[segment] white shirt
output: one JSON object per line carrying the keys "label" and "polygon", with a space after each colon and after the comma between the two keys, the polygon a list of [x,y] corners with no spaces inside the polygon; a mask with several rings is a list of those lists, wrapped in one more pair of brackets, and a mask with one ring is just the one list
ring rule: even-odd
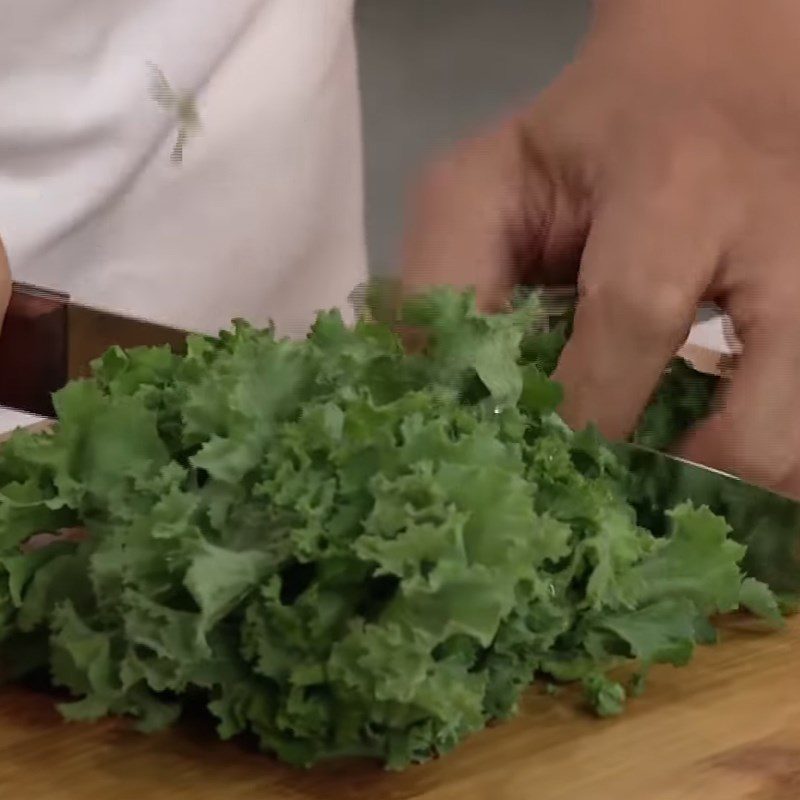
{"label": "white shirt", "polygon": [[[337,306],[348,312],[348,294],[366,275],[362,208],[360,118],[351,0],[0,0],[0,228],[16,279],[67,292],[78,301],[180,327],[213,332],[240,316],[262,325],[273,319],[281,333],[303,335],[318,309]],[[158,104],[152,94],[153,64],[177,91],[193,94],[203,130],[187,141],[180,166],[170,160],[181,127],[177,113]],[[725,349],[718,322],[695,328],[692,341]],[[0,430],[24,420],[0,409]]]}
{"label": "white shirt", "polygon": [[[0,0],[0,227],[15,279],[67,292],[78,301],[180,327],[215,332],[240,316],[261,325],[273,318],[280,333],[302,335],[318,310],[337,306],[348,311],[348,294],[365,276],[359,104],[351,0]],[[153,99],[154,64],[176,91],[193,94],[202,129],[186,142],[181,165],[171,160],[181,124],[177,112]]]}

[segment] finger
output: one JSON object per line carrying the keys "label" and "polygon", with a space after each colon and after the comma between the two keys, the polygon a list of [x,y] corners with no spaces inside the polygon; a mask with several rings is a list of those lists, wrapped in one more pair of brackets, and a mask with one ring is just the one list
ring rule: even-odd
{"label": "finger", "polygon": [[489,311],[500,310],[523,277],[523,271],[539,258],[538,248],[546,238],[545,229],[553,215],[553,192],[539,164],[532,162],[524,126],[511,122],[498,131],[471,141],[431,167],[413,194],[403,252],[403,282],[406,289],[415,292],[442,285],[475,290],[480,308]]}
{"label": "finger", "polygon": [[[800,321],[796,311],[800,298],[789,283],[782,291],[775,293],[769,303],[764,303],[745,320],[734,318],[743,349],[717,410],[709,419],[688,436],[680,453],[690,459],[738,476],[753,483],[800,497]],[[766,274],[779,275],[780,270],[767,270]]]}
{"label": "finger", "polygon": [[572,334],[554,376],[565,389],[565,400],[560,413],[575,430],[594,423],[607,438],[621,439],[630,435],[672,357],[687,339],[699,301],[714,272],[718,258],[717,238],[696,221],[689,222],[683,215],[652,215],[630,203],[617,202],[599,211],[587,240],[579,278],[579,298]]}

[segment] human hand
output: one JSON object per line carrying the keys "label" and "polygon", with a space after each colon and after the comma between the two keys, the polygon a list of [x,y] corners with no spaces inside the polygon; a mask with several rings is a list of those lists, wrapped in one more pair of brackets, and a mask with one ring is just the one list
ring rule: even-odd
{"label": "human hand", "polygon": [[592,31],[577,58],[533,106],[432,164],[414,197],[404,260],[404,280],[411,290],[437,284],[473,286],[484,308],[501,308],[513,286],[523,282],[579,284],[580,298],[573,332],[555,376],[565,386],[564,419],[577,429],[592,421],[613,440],[629,436],[669,361],[686,339],[700,301],[715,300],[730,314],[744,349],[717,412],[688,438],[682,452],[686,456],[773,488],[800,494],[800,226],[797,221],[800,181],[800,4],[793,0],[746,3],[730,0],[598,0]]}

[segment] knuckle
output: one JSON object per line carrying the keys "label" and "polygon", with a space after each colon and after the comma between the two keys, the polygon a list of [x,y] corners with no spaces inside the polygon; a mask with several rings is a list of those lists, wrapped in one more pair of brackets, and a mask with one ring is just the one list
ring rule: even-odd
{"label": "knuckle", "polygon": [[521,127],[517,119],[510,119],[491,131],[466,139],[428,162],[417,179],[415,187],[418,197],[437,197],[448,195],[457,190],[478,192],[488,183],[514,175],[519,171]]}
{"label": "knuckle", "polygon": [[711,458],[711,465],[751,483],[773,490],[778,490],[795,482],[800,474],[800,420],[797,416],[795,402],[795,383],[776,387],[772,395],[766,396],[753,387],[767,384],[755,378],[734,374],[732,381],[723,385],[717,401],[717,408],[701,427],[698,454],[704,464],[706,455]]}
{"label": "knuckle", "polygon": [[674,125],[666,128],[661,139],[661,163],[667,173],[678,179],[717,172],[725,162],[724,141],[716,131],[707,130],[697,125]]}
{"label": "knuckle", "polygon": [[687,323],[694,317],[695,305],[694,300],[687,292],[684,286],[669,284],[657,285],[647,289],[642,287],[641,291],[647,291],[648,301],[643,312],[649,323],[654,329],[667,331],[685,327]]}
{"label": "knuckle", "polygon": [[642,184],[642,200],[646,206],[658,212],[685,207],[687,200],[716,196],[728,183],[727,171],[729,162],[725,155],[724,145],[719,137],[705,132],[682,127],[671,126],[656,134],[643,156],[637,175]]}
{"label": "knuckle", "polygon": [[482,184],[481,154],[469,146],[463,145],[457,150],[437,158],[426,165],[412,185],[410,197],[412,205],[422,215],[429,214],[436,218],[449,209],[458,208],[466,197],[475,197]]}
{"label": "knuckle", "polygon": [[784,285],[777,285],[768,292],[755,290],[748,292],[746,303],[738,303],[735,308],[737,326],[747,336],[778,335],[788,336],[800,340],[800,318],[797,314],[797,309],[800,304],[800,288],[793,279]]}
{"label": "knuckle", "polygon": [[796,461],[793,454],[783,453],[781,457],[752,463],[748,469],[749,473],[744,476],[755,484],[771,490],[779,490],[790,482],[791,478],[796,472]]}
{"label": "knuckle", "polygon": [[797,455],[793,447],[788,446],[789,437],[766,440],[762,437],[732,437],[725,462],[725,468],[733,474],[753,484],[774,490],[786,485],[797,472],[798,464]]}
{"label": "knuckle", "polygon": [[696,302],[685,287],[678,284],[637,277],[584,289],[582,293],[587,300],[605,309],[607,314],[621,320],[642,339],[643,347],[652,342],[660,344],[675,341],[676,348],[683,342],[694,318]]}
{"label": "knuckle", "polygon": [[456,173],[453,161],[450,157],[441,157],[426,165],[416,180],[412,188],[412,199],[419,204],[423,204],[441,196],[445,196],[451,191],[451,187],[454,182]]}

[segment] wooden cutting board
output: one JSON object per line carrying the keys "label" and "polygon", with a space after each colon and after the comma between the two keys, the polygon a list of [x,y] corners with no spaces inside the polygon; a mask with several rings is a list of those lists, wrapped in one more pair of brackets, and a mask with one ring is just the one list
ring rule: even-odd
{"label": "wooden cutting board", "polygon": [[204,721],[181,724],[170,732],[147,736],[132,731],[126,723],[63,724],[50,696],[14,686],[0,690],[0,788],[2,795],[27,800],[390,800],[774,800],[800,799],[800,619],[794,619],[782,633],[765,633],[751,623],[729,623],[721,646],[701,650],[692,666],[684,669],[660,668],[653,671],[646,694],[618,719],[603,722],[584,713],[576,692],[550,697],[532,689],[518,718],[477,735],[448,757],[399,775],[387,774],[372,764],[346,763],[304,772],[285,767],[239,743],[219,743]]}
{"label": "wooden cutting board", "polygon": [[59,718],[51,695],[13,686],[0,689],[0,796],[33,800],[367,800],[800,800],[800,618],[793,618],[782,632],[768,632],[753,622],[735,618],[726,622],[720,646],[701,649],[692,665],[681,670],[665,667],[653,670],[646,693],[619,719],[602,721],[585,713],[576,691],[550,697],[532,688],[518,718],[477,735],[440,761],[399,774],[387,774],[372,764],[345,763],[304,772],[285,767],[239,743],[219,743],[206,721],[184,722],[172,731],[150,736],[135,733],[124,721],[68,725]]}

